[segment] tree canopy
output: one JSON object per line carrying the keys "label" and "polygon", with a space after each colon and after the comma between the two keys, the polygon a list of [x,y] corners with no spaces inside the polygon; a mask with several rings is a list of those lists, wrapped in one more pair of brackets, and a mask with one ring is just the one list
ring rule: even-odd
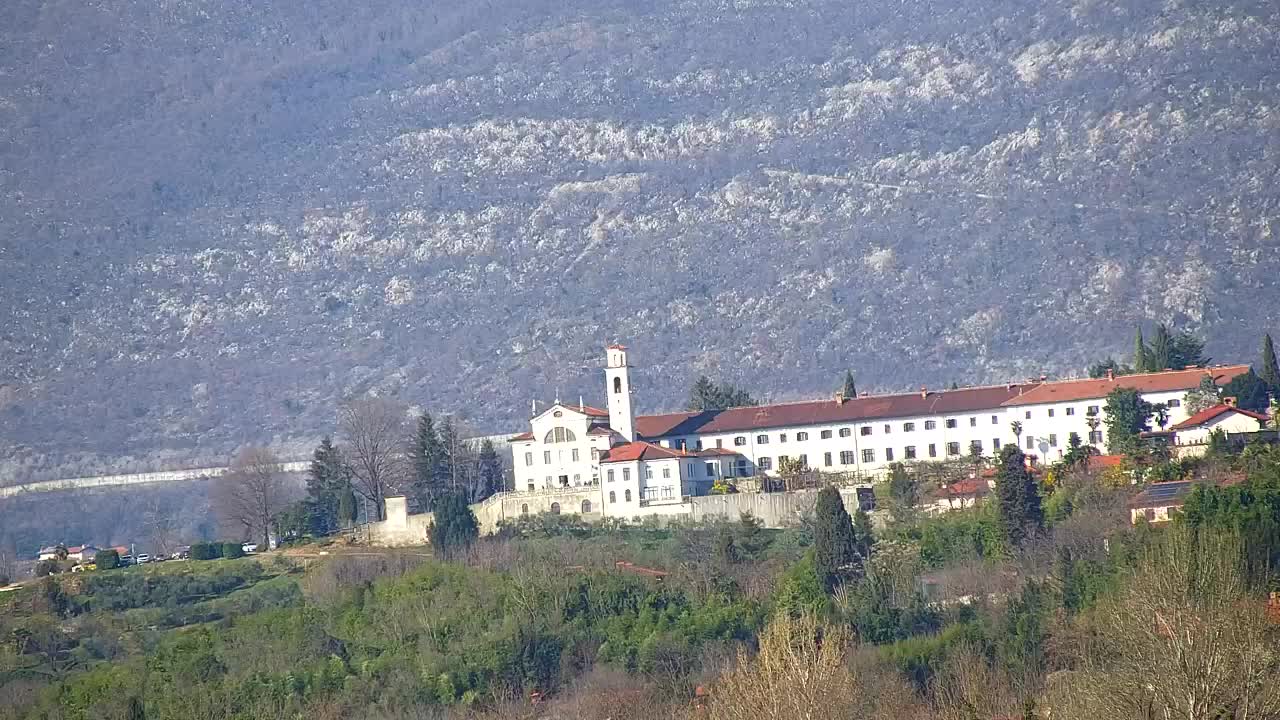
{"label": "tree canopy", "polygon": [[727,382],[716,384],[703,374],[697,378],[691,389],[687,409],[693,411],[720,410],[735,407],[755,406],[757,402],[746,390],[735,386]]}

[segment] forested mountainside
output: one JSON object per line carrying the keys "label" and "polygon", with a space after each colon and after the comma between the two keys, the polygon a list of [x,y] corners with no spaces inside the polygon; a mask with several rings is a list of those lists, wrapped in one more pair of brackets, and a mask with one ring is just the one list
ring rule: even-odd
{"label": "forested mountainside", "polygon": [[[459,412],[486,430],[517,429],[532,396],[596,394],[602,344],[621,340],[635,349],[641,410],[675,407],[698,372],[735,380],[772,399],[829,392],[851,366],[864,390],[1064,372],[1126,346],[1136,320],[1170,321],[1208,335],[1212,356],[1251,357],[1260,328],[1274,327],[1280,183],[1280,6],[1273,2],[900,0],[516,0],[116,3],[7,0],[0,8],[0,452],[18,473],[74,458],[162,451],[223,456],[235,443],[312,436],[330,427],[338,399],[372,390],[437,410]],[[78,460],[60,468],[84,473],[107,467]]]}

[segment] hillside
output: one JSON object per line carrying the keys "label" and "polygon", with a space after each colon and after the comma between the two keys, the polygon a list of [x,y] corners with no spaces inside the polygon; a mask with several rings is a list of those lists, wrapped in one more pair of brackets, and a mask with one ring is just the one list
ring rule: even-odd
{"label": "hillside", "polygon": [[1080,368],[1089,359],[1125,348],[1136,320],[1169,320],[1207,334],[1215,358],[1252,358],[1260,328],[1277,326],[1272,293],[1280,207],[1280,7],[1271,2],[1202,3],[836,0],[640,1],[523,0],[99,3],[11,0],[0,7],[0,449],[5,477],[111,470],[89,458],[168,453],[224,458],[236,443],[311,437],[330,428],[336,400],[368,389],[464,416],[485,430],[517,429],[531,396],[597,394],[600,346],[619,339],[635,348],[642,411],[677,406],[693,373],[710,372],[776,398],[829,392],[848,365],[863,389],[999,379]]}

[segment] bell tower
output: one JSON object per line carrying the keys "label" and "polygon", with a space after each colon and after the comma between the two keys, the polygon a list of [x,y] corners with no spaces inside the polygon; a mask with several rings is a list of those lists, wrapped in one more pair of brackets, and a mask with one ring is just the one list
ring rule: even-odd
{"label": "bell tower", "polygon": [[626,347],[621,345],[612,345],[607,348],[606,381],[606,394],[611,428],[629,442],[635,440],[630,381]]}

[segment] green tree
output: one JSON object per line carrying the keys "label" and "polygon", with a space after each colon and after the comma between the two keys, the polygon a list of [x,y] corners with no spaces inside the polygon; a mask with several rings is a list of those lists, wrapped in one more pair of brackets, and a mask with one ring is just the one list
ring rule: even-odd
{"label": "green tree", "polygon": [[477,500],[482,500],[505,489],[504,472],[503,462],[491,440],[485,439],[481,443],[477,461],[480,480],[483,487],[483,495]]}
{"label": "green tree", "polygon": [[134,695],[129,697],[127,704],[125,716],[125,720],[146,720],[146,715],[143,702],[138,696]]}
{"label": "green tree", "polygon": [[1119,376],[1133,374],[1134,369],[1128,366],[1120,364],[1113,357],[1109,357],[1104,360],[1094,363],[1088,367],[1088,375],[1090,378],[1097,379],[1105,378],[1110,374],[1114,376]]}
{"label": "green tree", "polygon": [[1280,389],[1280,368],[1277,364],[1277,359],[1272,339],[1268,332],[1264,336],[1259,377],[1268,387],[1272,393]]}
{"label": "green tree", "polygon": [[889,510],[896,522],[904,522],[913,517],[920,500],[920,482],[916,474],[911,472],[901,463],[892,463],[889,468],[890,472],[887,487],[889,498]]}
{"label": "green tree", "polygon": [[715,555],[717,562],[722,565],[729,565],[736,564],[741,559],[733,533],[728,527],[721,527],[716,534]]}
{"label": "green tree", "polygon": [[1025,584],[1020,595],[1011,599],[1005,612],[1002,631],[998,635],[997,655],[1013,677],[1032,682],[1042,677],[1047,667],[1050,614],[1053,608],[1053,598],[1047,585],[1031,580]]}
{"label": "green tree", "polygon": [[1148,422],[1154,409],[1134,388],[1117,388],[1107,395],[1104,413],[1106,417],[1108,451],[1114,454],[1133,453],[1138,449],[1139,434],[1150,429]]}
{"label": "green tree", "polygon": [[1144,340],[1141,326],[1139,326],[1136,333],[1132,364],[1135,373],[1143,373],[1151,371],[1150,350]]}
{"label": "green tree", "polygon": [[350,517],[343,518],[341,511],[341,497],[343,493],[351,494],[349,470],[341,452],[326,435],[315,449],[306,480],[307,498],[305,502],[308,508],[310,531],[317,535],[328,535],[340,529]]}
{"label": "green tree", "polygon": [[1251,369],[1237,376],[1222,387],[1221,391],[1222,397],[1234,397],[1239,408],[1257,411],[1265,411],[1269,409],[1270,403],[1270,389],[1266,382]]}
{"label": "green tree", "polygon": [[853,523],[856,555],[864,560],[870,557],[876,541],[870,515],[860,508],[853,515]]}
{"label": "green tree", "polygon": [[1208,446],[1205,454],[1209,457],[1221,458],[1232,454],[1229,446],[1225,432],[1220,428],[1215,428],[1210,432]]}
{"label": "green tree", "polygon": [[65,544],[59,543],[55,548],[54,553],[57,560],[64,561],[68,558],[69,552]]}
{"label": "green tree", "polygon": [[119,567],[120,561],[118,552],[113,549],[108,550],[101,550],[96,553],[94,557],[94,563],[98,570],[109,570]]}
{"label": "green tree", "polygon": [[429,540],[437,557],[444,559],[452,558],[470,548],[477,538],[479,533],[478,523],[463,494],[455,492],[436,499],[433,522],[429,529]]}
{"label": "green tree", "polygon": [[1162,323],[1157,325],[1155,337],[1151,341],[1146,361],[1147,372],[1159,372],[1173,367],[1173,340],[1168,326]]}
{"label": "green tree", "polygon": [[1169,406],[1165,403],[1157,403],[1152,405],[1152,418],[1156,424],[1162,431],[1169,421]]}
{"label": "green tree", "polygon": [[858,542],[851,517],[845,508],[839,492],[835,487],[828,486],[819,491],[815,506],[814,529],[815,571],[825,590],[831,592],[851,575],[862,559],[858,554]]}
{"label": "green tree", "polygon": [[723,382],[717,385],[704,375],[699,377],[694,383],[691,389],[687,409],[694,411],[705,411],[718,410],[735,407],[753,406],[757,404],[748,392],[727,382]]}
{"label": "green tree", "polygon": [[245,553],[241,542],[225,542],[221,544],[221,557],[229,559],[234,559],[244,557]]}
{"label": "green tree", "polygon": [[1012,549],[1019,547],[1028,539],[1043,531],[1044,518],[1040,495],[1035,481],[1026,465],[1025,455],[1017,446],[1007,445],[1000,450],[996,482],[996,491],[1001,529],[1007,546]]}
{"label": "green tree", "polygon": [[843,381],[843,385],[841,391],[842,396],[847,399],[857,398],[857,391],[852,370],[847,370]]}
{"label": "green tree", "polygon": [[441,493],[446,495],[460,491],[459,475],[466,449],[465,444],[457,428],[450,418],[445,417],[438,429],[441,452],[438,471]]}
{"label": "green tree", "polygon": [[1191,367],[1206,366],[1211,360],[1203,355],[1204,342],[1188,331],[1183,330],[1173,335],[1170,340],[1169,347],[1169,367],[1179,370]]}
{"label": "green tree", "polygon": [[1211,375],[1206,374],[1201,380],[1197,388],[1187,393],[1184,399],[1184,405],[1187,412],[1192,415],[1219,404],[1220,400],[1219,390]]}
{"label": "green tree", "polygon": [[410,454],[414,473],[411,485],[411,496],[417,507],[424,512],[432,511],[435,500],[449,492],[446,474],[446,451],[430,414],[424,412],[419,418]]}

